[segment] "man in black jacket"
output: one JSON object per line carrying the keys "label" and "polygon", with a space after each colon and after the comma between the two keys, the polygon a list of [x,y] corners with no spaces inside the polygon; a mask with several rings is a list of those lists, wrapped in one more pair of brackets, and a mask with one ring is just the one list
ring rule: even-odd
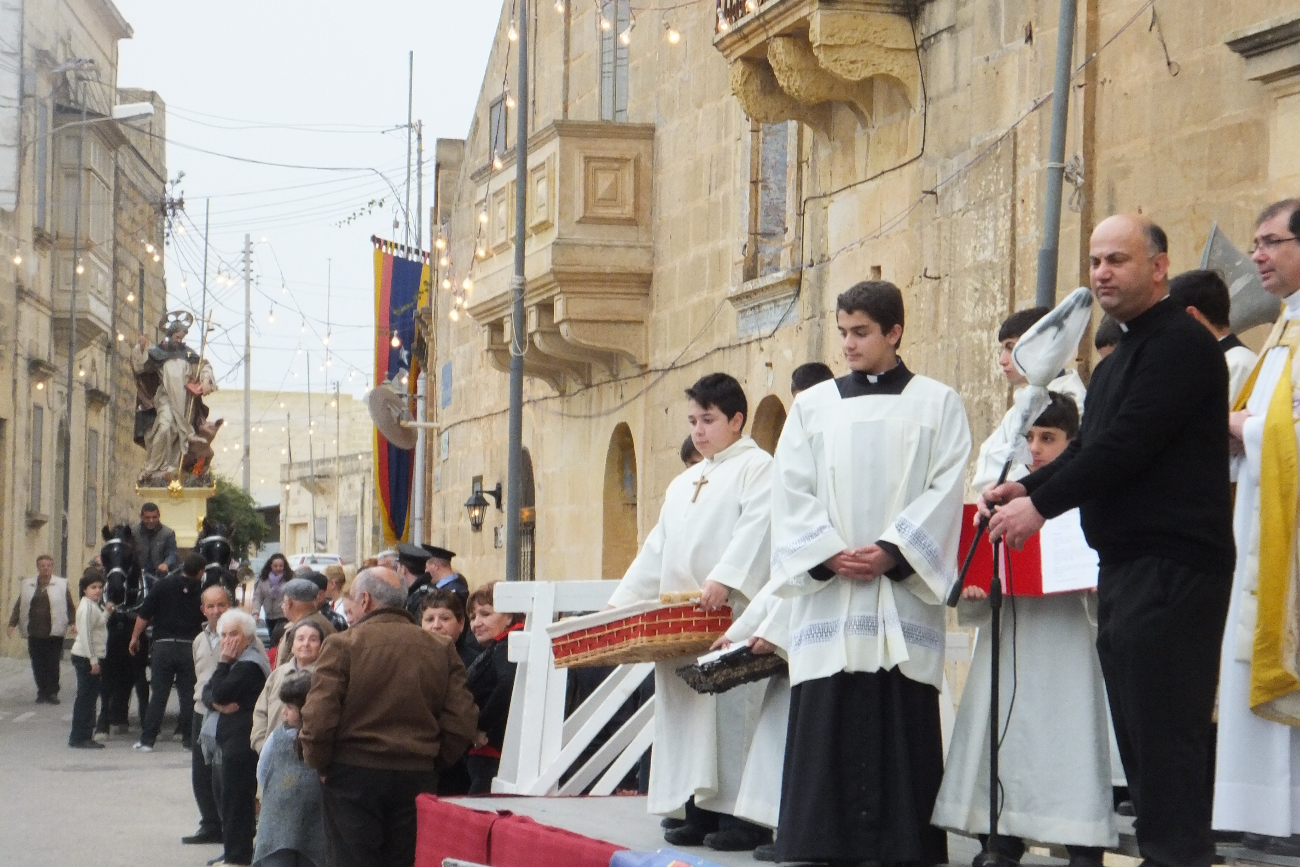
{"label": "man in black jacket", "polygon": [[192,644],[205,623],[201,600],[201,581],[206,562],[202,555],[192,553],[186,556],[179,575],[171,575],[157,582],[139,609],[129,646],[130,653],[135,657],[142,652],[141,642],[146,628],[153,624],[150,658],[151,695],[140,738],[133,748],[151,753],[161,728],[173,684],[176,688],[179,701],[178,730],[182,735],[184,749],[191,749],[193,694],[196,677],[192,655]]}
{"label": "man in black jacket", "polygon": [[1090,242],[1092,293],[1125,332],[1117,347],[1092,378],[1080,433],[1059,459],[1018,482],[985,489],[979,507],[1001,503],[992,519],[991,534],[1018,548],[1049,519],[1078,506],[1085,536],[1100,557],[1098,650],[1108,690],[1117,740],[1137,814],[1136,835],[1145,863],[1167,867],[1210,867],[1214,852],[1210,834],[1211,802],[1204,782],[1209,769],[1210,724],[1218,678],[1218,665],[1235,557],[1231,520],[1226,362],[1213,337],[1167,296],[1167,239],[1162,229],[1141,216],[1110,216],[1096,227]]}
{"label": "man in black jacket", "polygon": [[224,847],[223,862],[228,865],[251,865],[254,850],[256,775],[258,755],[250,746],[254,707],[271,670],[265,655],[254,646],[256,623],[250,614],[239,609],[225,611],[218,622],[222,655],[205,691],[204,699],[217,713],[214,726],[207,719],[201,737],[214,739],[220,758],[220,778],[219,809]]}

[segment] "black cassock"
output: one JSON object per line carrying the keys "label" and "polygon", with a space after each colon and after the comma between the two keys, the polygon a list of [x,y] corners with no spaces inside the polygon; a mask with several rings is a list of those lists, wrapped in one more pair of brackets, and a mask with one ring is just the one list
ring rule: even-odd
{"label": "black cassock", "polygon": [[[910,679],[897,670],[837,673],[829,677],[805,681],[792,687],[777,844],[780,861],[861,862],[933,865],[947,862],[947,834],[929,823],[944,771],[938,689]],[[877,378],[854,373],[836,381],[842,397],[901,393],[913,375],[901,364]],[[896,550],[891,552],[900,562],[900,578],[912,571]],[[813,577],[825,580],[831,576],[830,570],[821,567]]]}
{"label": "black cassock", "polygon": [[938,690],[892,670],[871,672],[843,672],[792,687],[777,845],[781,861],[877,861],[887,864],[939,864],[947,862],[946,833],[929,823],[942,778],[943,762]]}

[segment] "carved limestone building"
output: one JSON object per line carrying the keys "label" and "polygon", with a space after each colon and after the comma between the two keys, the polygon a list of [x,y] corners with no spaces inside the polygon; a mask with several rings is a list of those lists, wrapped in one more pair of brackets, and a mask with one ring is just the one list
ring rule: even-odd
{"label": "carved limestone building", "polygon": [[[904,289],[909,314],[902,354],[912,368],[955,386],[965,398],[976,443],[989,434],[1010,398],[993,356],[998,322],[1013,310],[1032,305],[1041,228],[1059,3],[1038,0],[703,0],[661,12],[624,0],[534,4],[528,105],[513,105],[518,59],[506,2],[467,138],[438,142],[435,226],[447,253],[437,272],[429,348],[431,414],[439,426],[427,457],[431,541],[454,549],[471,582],[504,577],[503,513],[491,507],[481,532],[472,531],[464,506],[477,476],[487,490],[506,477],[507,409],[517,110],[528,117],[524,385],[526,573],[541,579],[619,577],[656,519],[686,431],[683,389],[708,371],[728,371],[747,388],[752,434],[771,449],[789,405],[790,370],[817,359],[843,373],[833,312],[836,295],[858,280],[883,277]],[[1213,221],[1241,248],[1249,244],[1255,212],[1272,199],[1300,193],[1300,157],[1290,144],[1300,126],[1300,17],[1276,18],[1277,4],[1262,0],[1177,6],[1140,0],[1080,0],[1075,43],[1058,294],[1087,282],[1087,235],[1098,220],[1115,211],[1142,210],[1168,229],[1175,271],[1195,267]]]}
{"label": "carved limestone building", "polygon": [[[34,574],[38,554],[53,554],[58,572],[76,579],[102,543],[98,530],[107,522],[134,518],[140,504],[133,487],[142,452],[132,441],[136,392],[128,353],[140,334],[156,341],[157,323],[167,306],[162,261],[166,188],[164,104],[155,92],[117,88],[118,42],[133,32],[111,0],[44,0],[0,5],[0,306],[0,452],[0,606],[8,615],[22,577]],[[135,120],[113,120],[115,106],[148,103],[153,110],[134,107]],[[21,641],[0,638],[0,650],[18,652]],[[70,418],[67,382],[72,373]],[[63,459],[65,441],[72,460]]]}

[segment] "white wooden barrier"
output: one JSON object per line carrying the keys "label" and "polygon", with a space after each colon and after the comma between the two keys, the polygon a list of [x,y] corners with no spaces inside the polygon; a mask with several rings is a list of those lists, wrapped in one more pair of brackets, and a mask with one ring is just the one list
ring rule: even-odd
{"label": "white wooden barrier", "polygon": [[[576,762],[623,704],[653,672],[653,664],[619,665],[566,720],[567,669],[556,669],[546,628],[562,612],[596,611],[604,608],[618,583],[613,581],[505,582],[497,585],[493,607],[498,611],[527,614],[524,630],[509,634],[509,658],[518,665],[498,775],[491,786],[494,793],[521,795],[577,795],[594,782],[590,794],[607,796],[653,742],[653,703],[644,705],[579,767]],[[562,787],[559,779],[572,770]]]}
{"label": "white wooden barrier", "polygon": [[[499,772],[492,785],[493,793],[532,796],[580,794],[591,784],[591,795],[609,795],[654,741],[653,701],[642,706],[580,767],[577,763],[597,735],[654,670],[653,663],[618,666],[566,720],[567,669],[556,669],[546,628],[561,613],[596,611],[605,607],[618,581],[568,581],[564,582],[502,582],[496,586],[494,605],[496,611],[526,614],[525,629],[509,634],[508,653],[517,668]],[[945,750],[951,734],[955,710],[945,674],[940,702],[942,727]],[[949,656],[960,657],[971,652],[966,633],[949,633]],[[561,786],[560,779],[571,770],[569,778]]]}

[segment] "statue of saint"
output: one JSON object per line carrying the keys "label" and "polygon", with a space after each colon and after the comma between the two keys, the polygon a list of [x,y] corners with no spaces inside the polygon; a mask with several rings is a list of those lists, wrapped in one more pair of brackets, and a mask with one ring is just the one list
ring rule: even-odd
{"label": "statue of saint", "polygon": [[170,313],[162,325],[167,337],[160,343],[150,348],[142,335],[131,353],[137,387],[137,407],[134,442],[146,449],[146,461],[138,482],[145,486],[165,486],[175,479],[184,482],[185,476],[202,477],[207,473],[212,455],[210,444],[222,421],[208,422],[209,409],[201,398],[218,389],[211,365],[183,342],[194,319],[189,313]]}

